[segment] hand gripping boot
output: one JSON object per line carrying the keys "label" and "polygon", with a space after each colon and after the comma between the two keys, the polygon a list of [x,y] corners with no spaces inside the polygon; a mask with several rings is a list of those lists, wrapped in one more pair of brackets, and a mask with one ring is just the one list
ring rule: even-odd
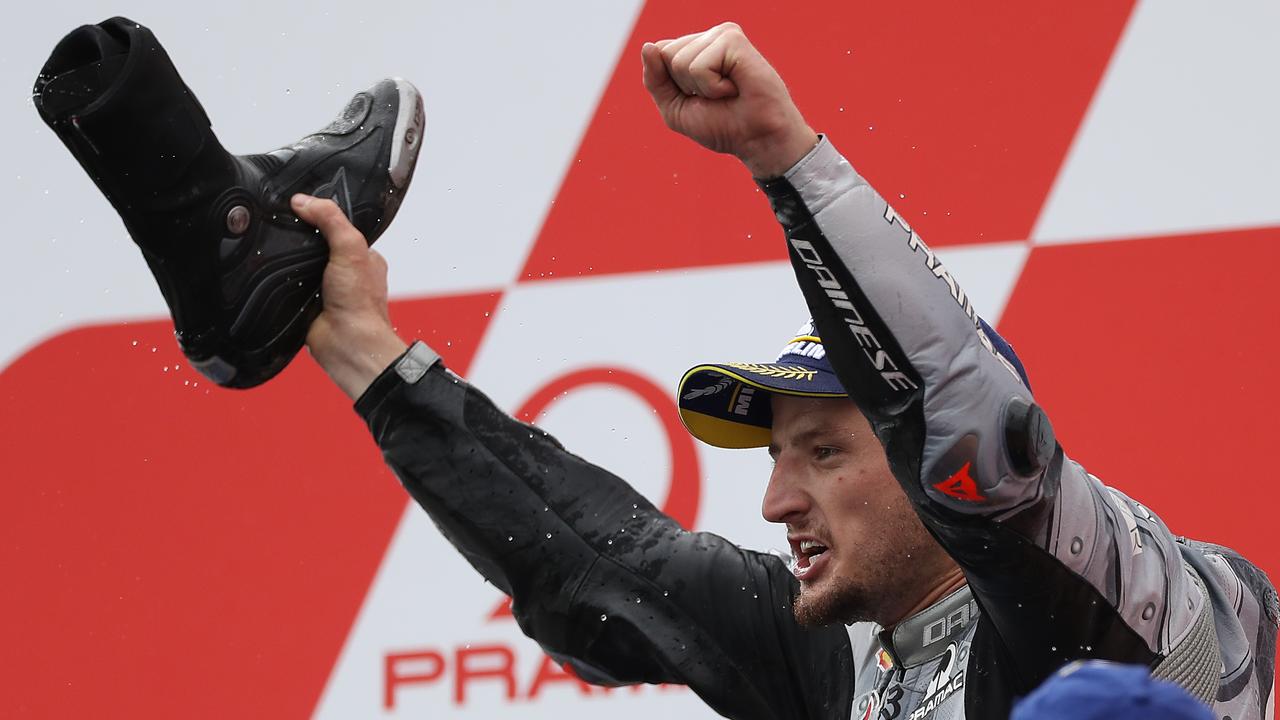
{"label": "hand gripping boot", "polygon": [[171,311],[178,343],[193,366],[220,386],[246,388],[261,384],[283,369],[303,346],[308,327],[321,308],[319,288],[329,252],[324,238],[290,212],[289,199],[297,191],[334,199],[371,244],[390,224],[410,183],[422,139],[424,116],[419,92],[403,79],[387,79],[356,95],[332,124],[290,145],[265,154],[236,156],[226,152],[212,131],[208,117],[151,31],[120,17],[70,32],[55,48],[36,81],[34,105],[115,208],[147,262]]}

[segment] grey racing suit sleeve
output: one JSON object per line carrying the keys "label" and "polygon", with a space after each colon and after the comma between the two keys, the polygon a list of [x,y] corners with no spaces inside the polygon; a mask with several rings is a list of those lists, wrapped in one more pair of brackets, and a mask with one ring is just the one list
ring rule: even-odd
{"label": "grey racing suit sleeve", "polygon": [[[1217,638],[1236,621],[1213,614],[1214,583],[1182,559],[1186,549],[1146,507],[1107,487],[1066,456],[1016,369],[995,349],[964,290],[920,238],[825,139],[783,177],[760,182],[786,232],[791,263],[835,371],[882,441],[892,470],[925,525],[963,568],[988,624],[989,636],[975,643],[976,663],[996,670],[972,681],[1008,685],[1003,693],[968,692],[974,702],[1028,692],[1066,660],[1091,656],[1147,664],[1211,702],[1220,694],[1222,667],[1255,674],[1251,683],[1270,693],[1275,624],[1255,633],[1270,640],[1249,643],[1260,661],[1245,664],[1222,653]],[[1266,582],[1252,610],[1275,599]]]}
{"label": "grey racing suit sleeve", "polygon": [[711,533],[687,532],[620,479],[570,453],[544,431],[511,418],[469,384],[444,368],[428,347],[418,342],[372,384],[356,404],[394,473],[447,538],[484,577],[513,598],[513,612],[522,630],[556,658],[569,661],[581,677],[602,684],[671,682],[689,685],[715,711],[734,718],[817,718],[848,717],[853,660],[847,634],[842,627],[804,630],[792,620],[790,605],[796,580],[778,557],[744,550]]}

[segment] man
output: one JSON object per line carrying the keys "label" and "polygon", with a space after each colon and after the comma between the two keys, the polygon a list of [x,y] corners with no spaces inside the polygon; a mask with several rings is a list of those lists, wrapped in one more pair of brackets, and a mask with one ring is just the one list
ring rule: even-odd
{"label": "man", "polygon": [[713,535],[684,533],[619,480],[564,451],[554,440],[505,416],[419,344],[407,350],[386,321],[382,262],[330,203],[295,199],[295,211],[324,232],[333,252],[322,290],[327,305],[307,336],[311,352],[366,418],[391,467],[455,545],[493,583],[513,596],[515,614],[526,634],[597,682],[685,682],[716,710],[730,717],[1005,717],[1015,697],[1028,693],[1068,659],[1095,657],[1147,665],[1233,719],[1269,717],[1276,627],[1275,592],[1260,571],[1229,550],[1176,539],[1147,508],[1104,486],[1062,453],[1008,346],[977,318],[965,295],[928,247],[802,119],[779,77],[732,23],[693,35],[643,46],[644,81],[667,125],[713,150],[736,155],[760,181],[787,233],[790,255],[816,327],[789,343],[779,363],[700,366],[681,385],[682,414],[692,433],[713,444],[738,447],[768,444],[775,463],[762,508],[767,519],[786,524],[796,563],[790,574],[779,559],[742,550]]}
{"label": "man", "polygon": [[786,524],[795,567],[706,533],[687,533],[619,479],[569,453],[547,434],[511,419],[444,365],[422,342],[407,348],[387,321],[385,264],[335,203],[294,195],[291,210],[325,234],[331,253],[323,277],[324,306],[305,338],[312,354],[366,419],[390,466],[457,549],[495,585],[510,595],[521,629],[588,680],[604,683],[671,682],[687,684],[716,711],[734,718],[997,718],[1069,659],[1098,658],[1146,665],[1234,719],[1270,717],[1277,613],[1274,589],[1257,568],[1227,549],[1175,538],[1145,507],[1104,486],[1063,454],[1010,348],[977,317],[962,290],[921,240],[804,121],[777,75],[734,24],[643,47],[644,82],[669,127],[718,152],[734,154],[759,180],[786,232],[791,259],[813,318],[775,363],[697,366],[681,381],[681,413],[691,432],[711,444],[739,447],[767,444],[775,462],[762,507],[767,519]]}

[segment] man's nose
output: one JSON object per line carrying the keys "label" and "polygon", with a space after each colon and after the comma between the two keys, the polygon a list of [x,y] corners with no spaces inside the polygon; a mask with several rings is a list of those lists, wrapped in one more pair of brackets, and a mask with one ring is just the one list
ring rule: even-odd
{"label": "man's nose", "polygon": [[762,515],[767,521],[775,523],[787,523],[807,513],[809,501],[808,497],[799,486],[794,473],[788,471],[785,462],[779,461],[774,465],[762,503]]}

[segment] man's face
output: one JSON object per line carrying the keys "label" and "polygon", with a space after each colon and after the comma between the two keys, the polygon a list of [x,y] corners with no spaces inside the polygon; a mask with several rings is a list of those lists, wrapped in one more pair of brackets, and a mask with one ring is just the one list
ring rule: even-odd
{"label": "man's face", "polygon": [[848,399],[813,399],[774,395],[771,453],[775,463],[761,508],[766,521],[785,523],[801,589],[793,605],[797,621],[805,625],[871,620],[884,625],[896,623],[953,563],[923,527],[889,469],[885,453],[864,415]]}

